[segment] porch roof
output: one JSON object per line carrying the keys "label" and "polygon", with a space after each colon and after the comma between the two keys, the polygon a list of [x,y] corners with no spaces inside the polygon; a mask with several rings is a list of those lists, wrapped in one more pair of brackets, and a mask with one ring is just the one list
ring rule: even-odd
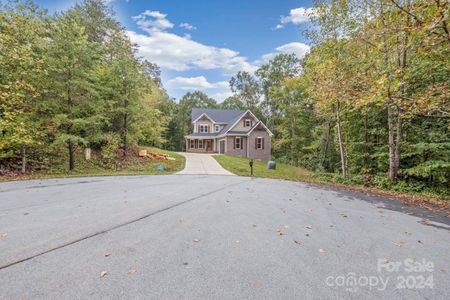
{"label": "porch roof", "polygon": [[188,135],[184,137],[187,138],[192,138],[203,139],[207,139],[216,137],[218,133],[191,133]]}

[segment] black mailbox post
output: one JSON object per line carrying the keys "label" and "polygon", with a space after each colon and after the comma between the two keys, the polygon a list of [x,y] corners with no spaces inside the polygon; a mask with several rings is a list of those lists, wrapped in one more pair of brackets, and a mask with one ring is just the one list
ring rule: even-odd
{"label": "black mailbox post", "polygon": [[253,160],[252,158],[249,162],[250,169],[251,175],[252,177],[253,175]]}

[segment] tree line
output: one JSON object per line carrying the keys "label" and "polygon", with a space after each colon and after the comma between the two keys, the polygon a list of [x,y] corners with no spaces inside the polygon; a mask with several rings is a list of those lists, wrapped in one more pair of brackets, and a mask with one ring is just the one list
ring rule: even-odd
{"label": "tree line", "polygon": [[336,180],[419,192],[426,190],[449,194],[450,164],[449,114],[450,36],[448,25],[449,2],[438,0],[342,0],[316,1],[310,17],[312,26],[305,33],[313,48],[302,60],[293,54],[280,54],[261,66],[253,73],[242,71],[234,75],[229,82],[233,95],[220,103],[200,91],[188,92],[178,102],[168,96],[161,83],[159,66],[137,57],[136,50],[108,7],[101,0],[85,0],[65,12],[50,16],[30,2],[2,5],[0,14],[0,167],[44,168],[63,152],[70,170],[76,166],[74,153],[86,147],[101,151],[106,159],[124,155],[136,145],[152,145],[172,150],[184,150],[184,136],[191,131],[191,108],[198,107],[252,110],[273,132],[272,155],[277,161],[307,168],[322,176]]}
{"label": "tree line", "polygon": [[17,165],[19,158],[22,171],[26,172],[27,166],[43,168],[61,153],[67,153],[68,166],[71,171],[76,165],[76,151],[86,147],[103,150],[105,159],[114,159],[120,149],[125,156],[131,145],[141,144],[161,144],[165,142],[163,133],[169,120],[165,113],[166,103],[171,101],[161,86],[159,67],[152,63],[137,57],[136,48],[130,41],[124,29],[114,18],[113,13],[103,1],[86,0],[66,11],[50,17],[31,2],[10,2],[0,7],[0,161],[3,168]]}
{"label": "tree line", "polygon": [[273,157],[279,161],[308,168],[338,181],[395,188],[416,192],[427,190],[448,194],[450,177],[450,147],[449,130],[450,108],[449,96],[450,66],[450,37],[448,23],[449,2],[436,0],[332,0],[328,1],[317,1],[310,16],[313,25],[305,33],[313,45],[311,52],[302,60],[292,54],[280,54],[259,68],[255,73],[239,72],[230,80],[230,87],[234,95],[219,104],[200,92],[186,94],[179,103],[179,120],[172,144],[182,148],[182,137],[189,129],[189,112],[191,107],[213,107],[237,109],[250,109],[265,122],[274,134],[272,152]]}

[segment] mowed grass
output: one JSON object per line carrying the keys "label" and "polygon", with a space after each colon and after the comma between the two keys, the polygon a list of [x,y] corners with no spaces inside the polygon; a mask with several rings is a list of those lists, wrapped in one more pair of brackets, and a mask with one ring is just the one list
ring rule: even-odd
{"label": "mowed grass", "polygon": [[[253,171],[253,176],[258,177],[280,179],[292,180],[301,181],[306,181],[310,182],[314,180],[309,171],[303,168],[284,164],[277,163],[276,170],[271,170],[267,169],[267,162],[264,161],[254,160]],[[235,174],[241,176],[250,176],[249,159],[225,155],[215,155],[213,156],[216,160],[222,167]]]}
{"label": "mowed grass", "polygon": [[[48,169],[36,171],[29,173],[13,177],[5,176],[0,176],[0,181],[19,180],[49,178],[64,178],[75,177],[106,176],[129,175],[143,175],[158,174],[165,175],[174,173],[182,170],[185,165],[185,158],[174,152],[151,147],[137,147],[140,149],[146,149],[150,152],[163,154],[167,154],[176,160],[153,159],[146,157],[140,157],[137,155],[128,154],[126,158],[119,160],[112,164],[107,164],[100,158],[98,153],[93,153],[91,160],[85,160],[84,155],[82,151],[77,151],[75,169],[71,171],[68,170],[68,157],[63,154],[53,160]],[[164,170],[161,171],[156,168],[163,165]]]}

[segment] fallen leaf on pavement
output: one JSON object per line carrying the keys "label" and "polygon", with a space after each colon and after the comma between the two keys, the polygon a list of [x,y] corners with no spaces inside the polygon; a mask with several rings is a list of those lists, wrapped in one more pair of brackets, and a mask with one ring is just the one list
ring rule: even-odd
{"label": "fallen leaf on pavement", "polygon": [[106,271],[102,271],[100,274],[100,277],[105,277],[108,273]]}
{"label": "fallen leaf on pavement", "polygon": [[308,237],[311,235],[308,234],[304,234]]}
{"label": "fallen leaf on pavement", "polygon": [[284,228],[287,228],[285,229],[289,228],[289,225],[284,225]]}
{"label": "fallen leaf on pavement", "polygon": [[446,269],[439,269],[440,272],[445,273],[446,273]]}
{"label": "fallen leaf on pavement", "polygon": [[429,221],[429,219],[423,219],[419,221],[417,221],[417,223],[425,225],[428,225]]}
{"label": "fallen leaf on pavement", "polygon": [[321,253],[325,253],[325,250],[321,249],[319,249],[320,254]]}
{"label": "fallen leaf on pavement", "polygon": [[412,235],[412,233],[408,231],[405,231],[404,234],[408,235]]}
{"label": "fallen leaf on pavement", "polygon": [[255,283],[254,286],[256,288],[261,288],[261,285],[259,283]]}
{"label": "fallen leaf on pavement", "polygon": [[344,214],[341,214],[342,217],[347,218],[348,216]]}
{"label": "fallen leaf on pavement", "polygon": [[106,257],[108,257],[112,255],[112,253],[108,252],[103,255]]}
{"label": "fallen leaf on pavement", "polygon": [[302,243],[300,241],[296,240],[294,240],[294,244],[295,243],[300,245]]}
{"label": "fallen leaf on pavement", "polygon": [[8,234],[6,233],[4,233],[0,235],[0,239],[1,238],[7,237]]}
{"label": "fallen leaf on pavement", "polygon": [[401,241],[397,243],[393,243],[396,245],[400,247],[403,247],[405,243],[404,241]]}
{"label": "fallen leaf on pavement", "polygon": [[310,226],[305,226],[306,229],[312,229],[312,227]]}
{"label": "fallen leaf on pavement", "polygon": [[137,269],[129,269],[128,272],[128,274],[133,274],[138,272]]}
{"label": "fallen leaf on pavement", "polygon": [[421,240],[416,241],[419,243],[422,243]]}
{"label": "fallen leaf on pavement", "polygon": [[197,239],[194,239],[193,242],[195,243],[197,243],[201,240]]}

